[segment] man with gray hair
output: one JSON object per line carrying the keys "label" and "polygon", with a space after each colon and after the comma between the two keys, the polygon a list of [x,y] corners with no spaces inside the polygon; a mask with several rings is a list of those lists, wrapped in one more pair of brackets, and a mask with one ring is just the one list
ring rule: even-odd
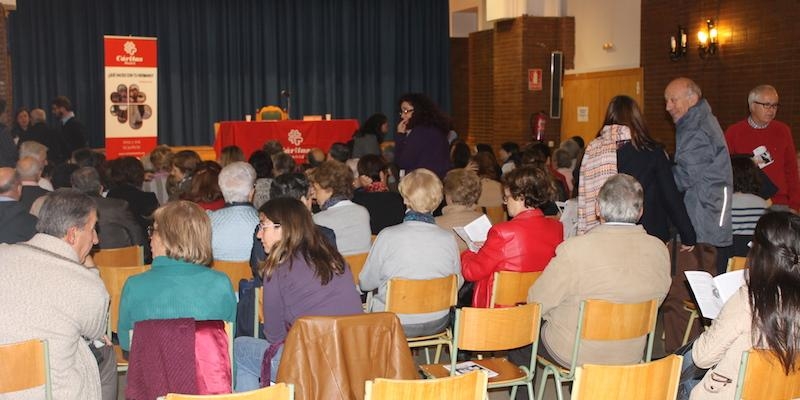
{"label": "man with gray hair", "polygon": [[747,118],[732,125],[725,131],[725,137],[730,154],[749,154],[779,190],[772,198],[773,204],[772,209],[800,211],[800,178],[798,174],[796,150],[791,131],[788,125],[775,119],[780,106],[778,92],[772,85],[759,85],[751,90],[748,96],[748,103],[750,114]]}
{"label": "man with gray hair", "polygon": [[253,243],[242,239],[249,238],[255,228],[259,224],[258,214],[252,203],[256,174],[254,168],[246,162],[234,162],[224,167],[219,174],[218,181],[226,206],[216,211],[209,212],[212,230],[212,252],[215,260],[232,261],[248,261],[250,256]]}
{"label": "man with gray hair", "polygon": [[12,168],[4,167],[0,169],[0,243],[15,243],[28,240],[35,234],[35,226],[38,219],[29,213],[29,206],[27,208],[18,201],[20,197],[21,190],[20,175]]}
{"label": "man with gray hair", "polygon": [[21,180],[21,192],[19,200],[21,205],[30,211],[32,205],[37,199],[51,192],[51,190],[44,189],[39,184],[44,165],[42,161],[34,157],[22,157],[17,163],[16,168]]}
{"label": "man with gray hair", "polygon": [[55,166],[67,160],[69,157],[66,146],[60,134],[48,126],[46,122],[46,114],[44,110],[36,108],[30,112],[31,121],[31,125],[28,131],[20,140],[20,142],[33,141],[43,144],[47,147],[47,160],[50,165]]}
{"label": "man with gray hair", "polygon": [[[540,302],[543,321],[539,354],[564,367],[569,367],[578,321],[581,300],[594,299],[605,300],[617,303],[636,303],[654,299],[660,303],[665,297],[671,281],[669,252],[661,240],[647,234],[642,226],[636,224],[643,212],[643,188],[636,179],[626,174],[617,174],[608,179],[601,188],[598,195],[600,225],[583,235],[570,238],[557,247],[555,256],[529,291],[528,303]],[[582,343],[578,364],[637,364],[642,358],[646,343],[644,338],[624,341],[586,341]],[[511,352],[511,359],[520,365],[529,365],[522,355],[531,353],[529,347],[527,352],[516,350]]]}
{"label": "man with gray hair", "polygon": [[98,236],[100,240],[99,247],[103,249],[108,249],[132,246],[139,246],[144,244],[144,231],[133,215],[126,200],[102,197],[103,186],[100,180],[99,174],[94,167],[82,167],[72,173],[71,178],[72,187],[90,196],[96,204],[98,223]]}
{"label": "man with gray hair", "polygon": [[[95,229],[97,218],[95,205],[91,198],[73,189],[62,189],[47,195],[39,214],[40,218],[36,226],[37,234],[27,242],[12,245],[0,244],[0,257],[3,261],[0,284],[0,337],[5,344],[35,339],[48,340],[53,399],[81,399],[98,400],[102,398],[100,369],[87,341],[99,347],[106,329],[109,296],[99,275],[83,265],[98,238]],[[110,346],[101,346],[100,352],[111,361],[111,374],[104,374],[108,379],[108,398],[112,395],[116,398],[116,376],[113,365],[114,356]]]}

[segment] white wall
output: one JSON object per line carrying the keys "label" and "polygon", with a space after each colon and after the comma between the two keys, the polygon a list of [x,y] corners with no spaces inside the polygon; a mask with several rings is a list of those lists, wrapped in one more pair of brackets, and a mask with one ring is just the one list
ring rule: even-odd
{"label": "white wall", "polygon": [[[492,15],[498,17],[505,12],[512,12],[508,16],[513,17],[523,8],[528,15],[567,16],[575,16],[575,37],[576,52],[574,69],[565,71],[569,74],[635,68],[640,67],[640,40],[641,0],[449,0],[451,13],[450,30],[452,37],[467,37],[469,33],[493,28],[493,23],[487,20],[487,3]],[[604,44],[614,45],[609,49],[603,49]]]}

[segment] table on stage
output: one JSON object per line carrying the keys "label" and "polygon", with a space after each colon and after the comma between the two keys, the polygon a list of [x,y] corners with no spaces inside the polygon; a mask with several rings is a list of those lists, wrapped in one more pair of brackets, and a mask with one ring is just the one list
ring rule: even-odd
{"label": "table on stage", "polygon": [[353,134],[359,127],[358,121],[351,119],[336,120],[309,121],[295,120],[271,121],[221,121],[218,126],[214,148],[219,157],[222,148],[232,145],[239,146],[247,158],[255,151],[261,149],[264,143],[269,140],[277,140],[284,146],[284,151],[300,163],[306,163],[306,155],[312,148],[319,148],[327,153],[331,145],[336,142],[345,143],[351,139]]}

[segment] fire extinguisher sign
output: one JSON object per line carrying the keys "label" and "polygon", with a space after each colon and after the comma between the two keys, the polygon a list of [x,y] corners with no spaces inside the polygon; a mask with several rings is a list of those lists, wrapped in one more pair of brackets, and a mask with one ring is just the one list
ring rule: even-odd
{"label": "fire extinguisher sign", "polygon": [[528,91],[543,91],[542,74],[542,69],[528,69]]}

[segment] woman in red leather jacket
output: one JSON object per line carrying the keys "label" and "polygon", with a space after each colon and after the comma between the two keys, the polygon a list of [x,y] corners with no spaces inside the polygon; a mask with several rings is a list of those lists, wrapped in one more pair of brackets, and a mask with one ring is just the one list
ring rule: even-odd
{"label": "woman in red leather jacket", "polygon": [[563,240],[563,228],[559,221],[546,218],[539,207],[552,199],[555,189],[546,171],[531,165],[515,169],[503,177],[504,198],[508,213],[514,219],[493,226],[489,232],[486,241],[478,253],[465,250],[461,255],[462,273],[465,280],[475,282],[472,306],[484,308],[489,306],[492,290],[494,271],[517,271],[521,272],[542,271],[555,254],[555,249]]}

